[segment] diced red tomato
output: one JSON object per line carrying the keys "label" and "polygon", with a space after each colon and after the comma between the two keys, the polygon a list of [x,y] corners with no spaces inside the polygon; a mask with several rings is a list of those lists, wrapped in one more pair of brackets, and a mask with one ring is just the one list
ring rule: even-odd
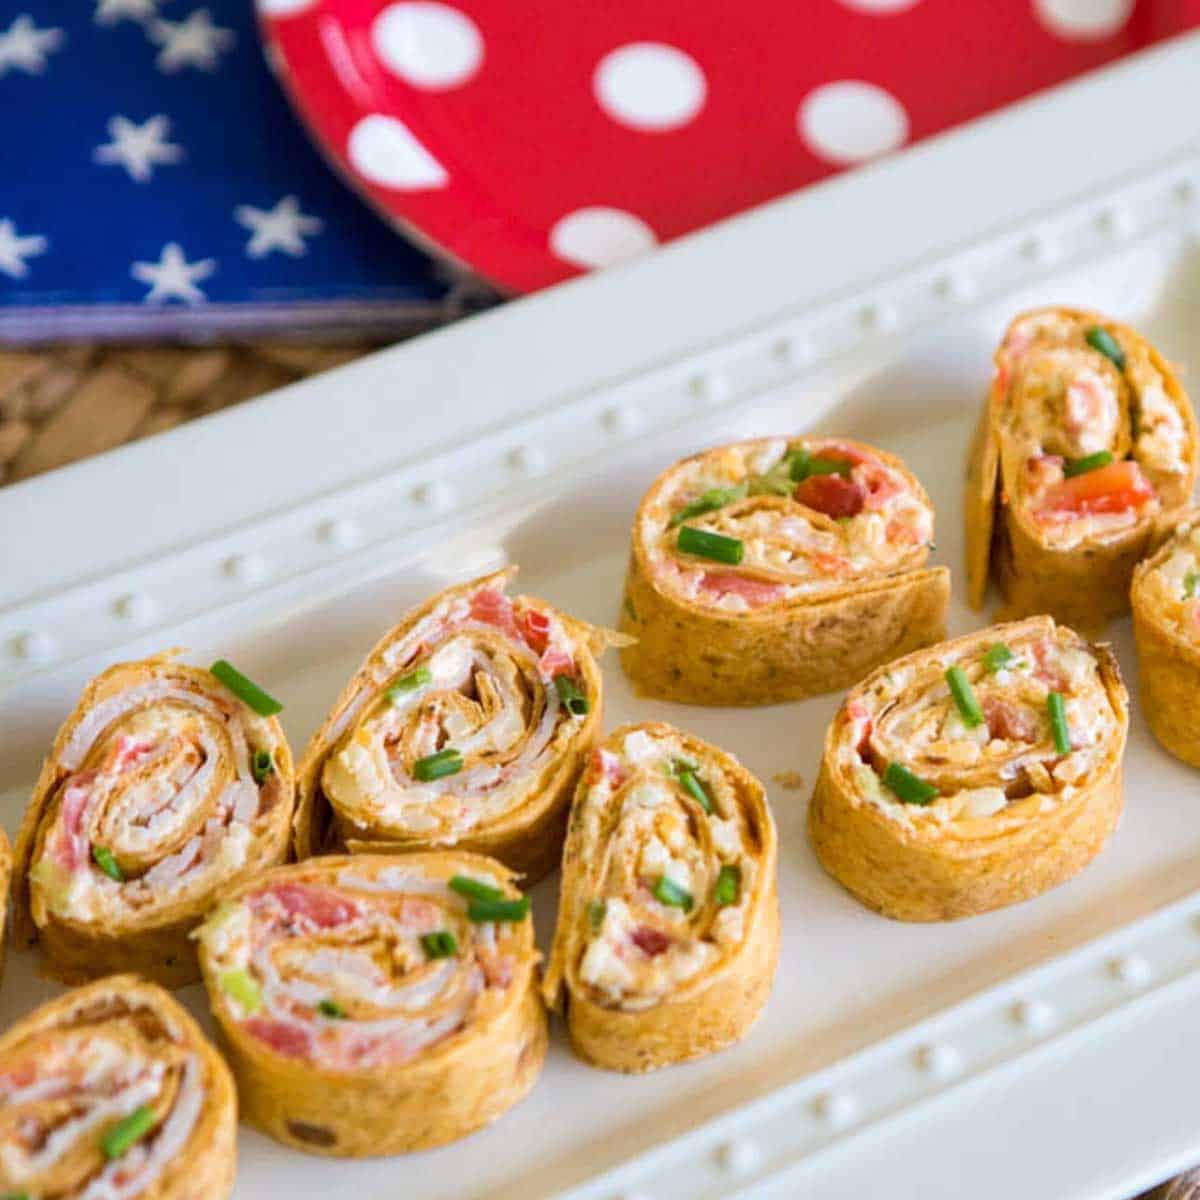
{"label": "diced red tomato", "polygon": [[1117,462],[1064,480],[1048,490],[1042,508],[1043,512],[1083,515],[1121,513],[1138,507],[1155,497],[1154,489],[1144,476],[1138,464],[1131,460]]}
{"label": "diced red tomato", "polygon": [[357,905],[329,889],[302,884],[284,883],[272,888],[266,895],[274,897],[289,915],[303,916],[319,927],[334,927],[345,923],[358,914]]}
{"label": "diced red tomato", "polygon": [[795,499],[806,506],[833,518],[856,516],[863,510],[866,492],[861,484],[838,475],[814,475],[797,485],[794,493]]}
{"label": "diced red tomato", "polygon": [[550,635],[550,618],[545,613],[534,610],[528,610],[524,616],[524,639],[531,649],[540,655],[545,649]]}
{"label": "diced red tomato", "polygon": [[731,572],[717,572],[705,572],[701,581],[702,588],[707,592],[717,595],[735,594],[743,597],[751,606],[768,603],[780,594],[781,585],[754,579]]}
{"label": "diced red tomato", "polygon": [[263,1017],[251,1017],[243,1023],[246,1031],[279,1053],[291,1057],[306,1057],[309,1053],[311,1045],[311,1034],[302,1027],[290,1023]]}
{"label": "diced red tomato", "polygon": [[539,661],[539,670],[543,678],[552,679],[561,674],[574,675],[574,660],[558,648],[552,647],[544,652]]}
{"label": "diced red tomato", "polygon": [[511,600],[500,591],[493,588],[481,588],[472,598],[470,614],[472,618],[483,623],[493,625],[515,640],[521,636],[516,624]]}
{"label": "diced red tomato", "polygon": [[812,451],[812,457],[826,461],[846,461],[853,465],[859,465],[877,462],[874,457],[855,447],[846,443],[832,441],[824,443]]}
{"label": "diced red tomato", "polygon": [[666,951],[671,943],[671,938],[665,933],[648,925],[641,925],[634,929],[630,936],[633,943],[644,953],[650,957],[655,957]]}
{"label": "diced red tomato", "polygon": [[997,697],[986,697],[981,704],[990,736],[996,739],[1029,743],[1036,740],[1038,733],[1038,723],[1033,713],[1010,702]]}
{"label": "diced red tomato", "polygon": [[616,755],[598,748],[592,755],[592,782],[597,781],[606,776],[614,787],[619,786],[624,779],[626,774],[625,769],[620,759]]}

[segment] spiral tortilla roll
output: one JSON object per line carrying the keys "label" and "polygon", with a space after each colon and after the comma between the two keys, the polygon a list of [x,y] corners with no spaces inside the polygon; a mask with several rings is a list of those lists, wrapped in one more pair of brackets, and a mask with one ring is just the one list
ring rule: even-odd
{"label": "spiral tortilla roll", "polygon": [[527,901],[514,890],[511,873],[495,860],[463,852],[421,852],[402,855],[332,856],[279,868],[241,886],[199,931],[201,961],[211,1006],[226,1040],[246,1119],[280,1142],[316,1154],[357,1157],[410,1152],[458,1139],[498,1117],[529,1093],[540,1071],[547,1045],[546,1017],[535,984],[536,952]]}
{"label": "spiral tortilla roll", "polygon": [[594,657],[606,645],[606,635],[534,598],[504,594],[515,567],[435,595],[382,638],[340,697],[301,759],[295,839],[297,858],[332,850],[383,851],[455,846],[492,855],[532,882],[552,870],[559,860],[572,787],[599,733],[603,682]]}
{"label": "spiral tortilla roll", "polygon": [[557,927],[543,991],[548,1006],[566,1014],[572,1046],[582,1058],[600,1067],[639,1073],[712,1053],[743,1038],[769,998],[778,958],[779,922],[776,886],[777,835],[762,785],[729,754],[661,722],[619,728],[602,743],[577,789],[565,851]]}
{"label": "spiral tortilla roll", "polygon": [[1131,598],[1138,664],[1141,708],[1153,733],[1166,750],[1191,766],[1200,766],[1200,728],[1195,715],[1200,702],[1200,508],[1186,511],[1171,536],[1154,554],[1135,568]]}
{"label": "spiral tortilla roll", "polygon": [[1127,696],[1114,655],[1047,617],[1034,617],[952,640],[880,668],[849,693],[829,729],[808,819],[810,840],[824,868],[869,908],[901,920],[932,921],[972,915],[1033,897],[1071,878],[1098,853],[1118,823],[1122,805],[1121,764],[1128,726]]}
{"label": "spiral tortilla roll", "polygon": [[948,570],[925,565],[932,545],[934,513],[924,489],[898,458],[855,441],[806,437],[755,440],[713,449],[679,462],[659,477],[646,494],[635,517],[620,628],[637,640],[621,652],[622,667],[637,689],[647,695],[689,704],[755,705],[802,698],[852,684],[875,665],[943,637],[949,586]]}
{"label": "spiral tortilla roll", "polygon": [[16,921],[20,938],[41,943],[50,972],[70,983],[121,970],[135,971],[173,988],[199,979],[190,933],[229,886],[287,857],[294,790],[291,754],[277,719],[259,716],[209,672],[161,656],[111,667],[91,682],[57,736],[29,803],[17,841]]}
{"label": "spiral tortilla roll", "polygon": [[0,1036],[0,1193],[6,1196],[95,1200],[222,1200],[231,1194],[235,1174],[237,1111],[233,1082],[227,1066],[184,1009],[160,988],[129,974],[102,979],[44,1004]]}
{"label": "spiral tortilla roll", "polygon": [[1012,321],[995,355],[994,376],[971,447],[964,505],[970,604],[981,609],[989,577],[996,579],[1004,599],[1001,615],[1007,619],[1045,612],[1088,633],[1100,630],[1108,619],[1128,611],[1132,569],[1188,504],[1196,476],[1196,426],[1191,404],[1171,367],[1148,341],[1128,326],[1084,310],[1049,307],[1025,312]]}

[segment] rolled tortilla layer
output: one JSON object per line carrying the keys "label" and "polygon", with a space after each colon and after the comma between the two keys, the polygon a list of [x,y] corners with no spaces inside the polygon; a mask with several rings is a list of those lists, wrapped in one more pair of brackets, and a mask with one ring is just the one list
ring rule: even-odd
{"label": "rolled tortilla layer", "polygon": [[769,998],[778,958],[779,922],[776,886],[777,837],[762,785],[730,755],[664,723],[647,723],[619,728],[602,743],[577,788],[564,856],[560,903],[552,955],[542,988],[548,1006],[566,1014],[572,1045],[579,1056],[595,1065],[626,1072],[641,1072],[713,1053],[743,1038]]}
{"label": "rolled tortilla layer", "polygon": [[221,1200],[232,1192],[236,1161],[237,1105],[230,1070],[185,1010],[162,989],[131,975],[107,977],[46,1003],[0,1036],[0,1187],[5,1195],[90,1200]]}
{"label": "rolled tortilla layer", "polygon": [[382,638],[340,697],[300,760],[295,842],[298,858],[332,850],[383,851],[455,846],[492,855],[532,882],[551,871],[560,857],[571,790],[599,733],[603,683],[594,657],[606,645],[606,635],[534,598],[504,594],[515,567],[435,595]]}
{"label": "rolled tortilla layer", "polygon": [[989,577],[995,579],[1004,598],[1003,619],[1046,613],[1087,632],[1098,632],[1110,618],[1128,611],[1132,570],[1188,503],[1196,477],[1197,427],[1191,405],[1172,368],[1149,342],[1128,326],[1085,310],[1049,307],[1015,317],[996,353],[993,379],[972,444],[964,505],[970,604],[981,609]]}
{"label": "rolled tortilla layer", "polygon": [[[830,727],[808,818],[810,842],[825,869],[868,907],[900,920],[933,921],[972,915],[1036,896],[1074,876],[1099,852],[1117,824],[1122,807],[1121,764],[1128,726],[1127,695],[1110,648],[1092,645],[1048,617],[1034,617],[949,641],[881,668],[849,692]],[[968,700],[962,708],[951,687]]]}
{"label": "rolled tortilla layer", "polygon": [[1166,750],[1190,765],[1200,767],[1200,727],[1195,716],[1200,703],[1200,509],[1187,510],[1169,539],[1149,558],[1140,563],[1134,572],[1131,597],[1138,661],[1141,708],[1154,735]]}
{"label": "rolled tortilla layer", "polygon": [[51,973],[70,983],[121,970],[135,971],[173,988],[199,979],[194,947],[187,936],[229,886],[287,857],[294,791],[292,756],[277,719],[257,714],[207,671],[185,665],[166,655],[114,666],[92,681],[58,734],[35,787],[17,839],[16,924],[19,938],[40,943]]}
{"label": "rolled tortilla layer", "polygon": [[876,665],[943,637],[950,582],[947,568],[926,566],[933,536],[934,511],[922,486],[896,457],[853,440],[804,437],[753,440],[707,451],[673,465],[650,487],[635,517],[620,628],[637,639],[621,655],[623,669],[641,693],[678,702],[717,705],[757,705],[801,698],[848,686]]}
{"label": "rolled tortilla layer", "polygon": [[268,1135],[292,1147],[315,1154],[356,1157],[403,1153],[451,1142],[496,1119],[529,1093],[540,1071],[547,1045],[546,1017],[535,984],[536,952],[527,901],[518,896],[507,868],[483,856],[454,852],[427,852],[393,856],[370,855],[322,857],[268,872],[238,888],[198,932],[201,961],[213,1011],[224,1035],[246,1118]]}

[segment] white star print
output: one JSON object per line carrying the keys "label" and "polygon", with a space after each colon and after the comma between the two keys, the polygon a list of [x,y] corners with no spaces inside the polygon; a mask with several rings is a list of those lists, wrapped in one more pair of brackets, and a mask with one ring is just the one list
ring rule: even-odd
{"label": "white star print", "polygon": [[292,194],[281,199],[272,209],[266,210],[247,205],[241,205],[234,209],[234,220],[253,233],[245,247],[245,254],[252,259],[262,258],[274,250],[279,250],[293,257],[303,256],[308,249],[303,237],[319,234],[324,226],[322,220],[300,212],[298,199]]}
{"label": "white star print", "polygon": [[64,36],[62,28],[37,28],[29,15],[23,14],[16,17],[7,32],[0,34],[0,78],[4,75],[10,67],[31,74],[41,74],[47,66],[47,55],[60,47]]}
{"label": "white star print", "polygon": [[126,18],[138,21],[150,20],[157,16],[157,4],[160,0],[98,0],[94,16],[95,23],[102,25],[113,25]]}
{"label": "white star print", "polygon": [[132,264],[131,275],[140,282],[150,285],[150,290],[144,298],[145,303],[164,303],[172,298],[190,304],[205,302],[206,297],[196,283],[209,277],[216,271],[217,263],[215,259],[205,259],[192,263],[188,263],[180,246],[173,242],[164,246],[158,262],[136,262]]}
{"label": "white star print", "polygon": [[47,237],[39,235],[18,235],[14,222],[4,218],[0,223],[0,271],[14,279],[24,278],[29,273],[29,268],[24,259],[44,254],[49,245]]}
{"label": "white star print", "polygon": [[140,126],[121,115],[112,116],[106,125],[112,141],[96,148],[92,157],[97,163],[119,165],[126,168],[131,178],[138,182],[146,182],[152,177],[154,165],[177,163],[184,155],[183,147],[165,140],[170,131],[170,119],[160,114],[151,117]]}
{"label": "white star print", "polygon": [[185,20],[179,22],[155,19],[149,29],[149,37],[161,47],[155,62],[161,71],[172,73],[186,66],[194,66],[207,72],[216,68],[220,51],[231,47],[236,39],[231,30],[213,25],[209,11],[203,8],[192,11]]}

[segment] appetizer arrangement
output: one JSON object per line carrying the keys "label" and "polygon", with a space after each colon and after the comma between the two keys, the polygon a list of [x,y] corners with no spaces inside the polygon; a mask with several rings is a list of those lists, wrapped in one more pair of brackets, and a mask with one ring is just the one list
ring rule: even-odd
{"label": "appetizer arrangement", "polygon": [[1053,307],[1024,312],[1011,323],[996,353],[993,379],[971,447],[965,500],[968,594],[972,606],[980,609],[989,577],[1000,585],[1006,618],[1046,613],[1089,634],[1129,609],[1129,587],[1134,567],[1190,502],[1197,469],[1197,428],[1190,402],[1171,367],[1151,344],[1130,327],[1087,311]]}
{"label": "appetizer arrangement", "polygon": [[[924,488],[895,455],[845,438],[763,438],[708,450],[672,466],[651,485],[635,516],[619,633],[596,628],[534,597],[508,595],[515,567],[436,594],[384,635],[337,699],[294,770],[274,698],[224,660],[203,671],[168,654],[112,667],[90,683],[50,747],[11,854],[0,832],[0,890],[13,893],[15,934],[64,982],[93,981],[44,1006],[0,1036],[0,1197],[221,1198],[232,1189],[237,1114],[287,1147],[345,1158],[404,1153],[452,1142],[500,1117],[535,1087],[548,1047],[548,1011],[562,1015],[575,1054],[594,1066],[635,1074],[715,1053],[746,1036],[770,996],[780,950],[776,828],[763,786],[732,754],[662,721],[627,725],[603,737],[602,651],[619,645],[623,670],[640,693],[689,705],[765,705],[849,688],[828,730],[807,820],[811,848],[827,872],[868,908],[900,921],[948,921],[1029,899],[1071,878],[1100,852],[1118,824],[1129,703],[1114,654],[1084,638],[1133,605],[1144,713],[1166,750],[1200,767],[1200,738],[1188,717],[1200,689],[1200,510],[1188,508],[1196,472],[1196,419],[1170,367],[1137,332],[1094,313],[1049,307],[1017,317],[1004,337],[970,459],[966,509],[968,598],[978,608],[993,577],[1014,621],[944,641],[950,571],[930,564],[935,512]],[[563,867],[550,959],[541,972],[526,886]],[[203,978],[224,1058],[164,990]]]}
{"label": "appetizer arrangement", "polygon": [[636,640],[620,654],[624,671],[642,694],[691,704],[759,705],[799,699],[851,685],[874,666],[943,637],[950,586],[947,568],[926,566],[935,530],[933,508],[922,486],[896,457],[856,441],[808,438],[760,439],[703,452],[671,467],[650,488],[636,513],[620,628]]}

